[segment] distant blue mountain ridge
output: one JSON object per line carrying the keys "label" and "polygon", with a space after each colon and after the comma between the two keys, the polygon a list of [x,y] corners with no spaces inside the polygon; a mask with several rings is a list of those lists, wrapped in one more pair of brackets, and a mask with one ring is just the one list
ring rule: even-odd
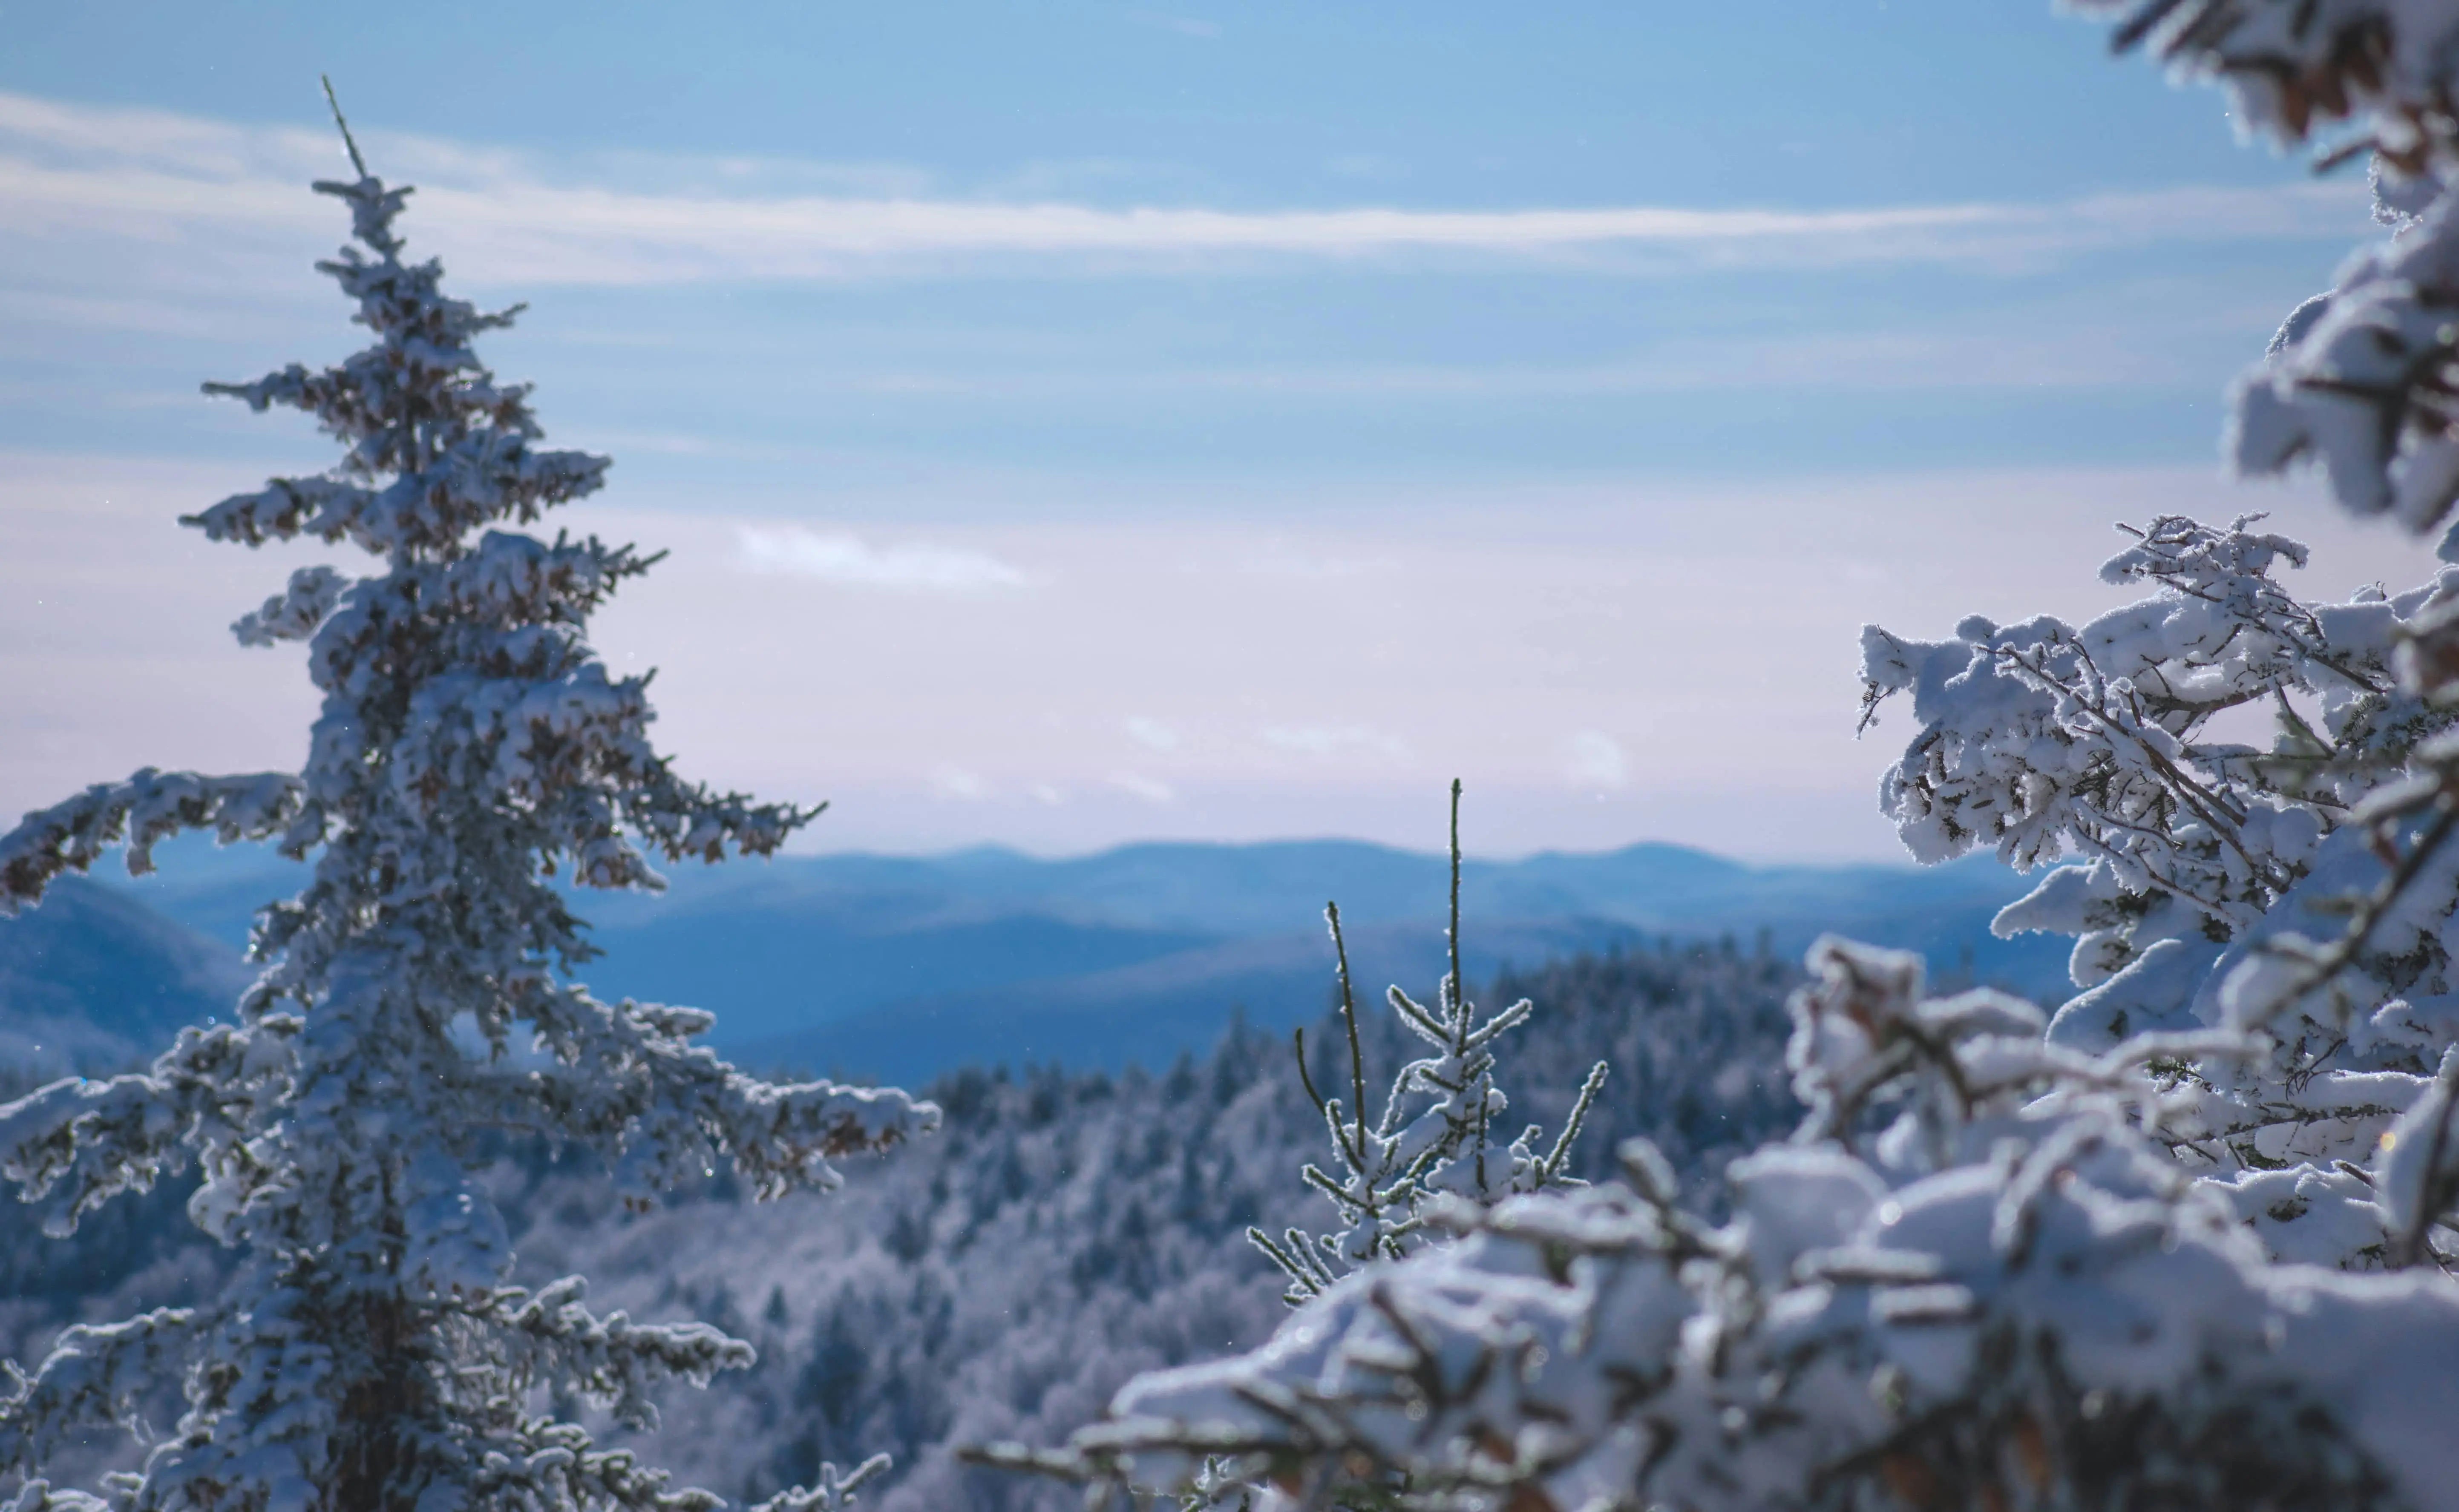
{"label": "distant blue mountain ridge", "polygon": [[49,1080],[64,1074],[112,1071],[168,1044],[180,1027],[226,1013],[251,976],[235,949],[173,921],[124,891],[71,876],[58,881],[41,907],[0,923],[0,1085]]}
{"label": "distant blue mountain ridge", "polygon": [[[1335,991],[1323,904],[1339,902],[1361,994],[1377,998],[1387,982],[1430,995],[1444,965],[1445,859],[1348,840],[1140,845],[1055,861],[991,847],[923,858],[850,853],[674,869],[663,895],[585,893],[575,901],[606,954],[583,974],[599,995],[688,1003],[716,1012],[715,1046],[750,1064],[914,1082],[964,1063],[1054,1061],[1078,1066],[1156,1065],[1211,1043],[1236,1014],[1274,1029],[1312,1020]],[[1923,952],[1942,980],[1994,980],[2049,1002],[2066,995],[2064,939],[1994,940],[1988,919],[2028,883],[1985,857],[1944,866],[1750,866],[1674,845],[1643,844],[1612,851],[1466,862],[1462,877],[1463,962],[1473,981],[1579,952],[1650,948],[1668,936],[1795,955],[1825,930]],[[164,1016],[227,1003],[254,908],[297,890],[304,870],[263,850],[184,841],[160,848],[157,873],[131,880],[112,861],[89,883],[0,928],[0,1056],[8,1053],[17,1016],[38,1010],[56,1025],[67,998],[79,1000],[95,1055],[111,1044],[167,1039]],[[116,970],[51,980],[41,961],[114,961]]]}

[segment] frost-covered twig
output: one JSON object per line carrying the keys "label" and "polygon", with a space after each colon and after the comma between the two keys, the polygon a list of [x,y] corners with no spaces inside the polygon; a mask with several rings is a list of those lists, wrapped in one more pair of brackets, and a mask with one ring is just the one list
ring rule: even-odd
{"label": "frost-covered twig", "polygon": [[799,1484],[757,1504],[750,1512],[839,1512],[857,1502],[859,1489],[892,1469],[891,1456],[879,1453],[869,1458],[849,1473],[840,1472],[835,1464],[823,1461],[817,1473],[817,1485],[807,1489]]}

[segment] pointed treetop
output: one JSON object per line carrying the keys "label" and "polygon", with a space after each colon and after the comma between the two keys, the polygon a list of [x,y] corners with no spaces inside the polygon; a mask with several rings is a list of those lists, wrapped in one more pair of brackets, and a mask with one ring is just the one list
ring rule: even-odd
{"label": "pointed treetop", "polygon": [[370,177],[339,104],[337,96],[328,75],[320,74],[320,80],[334,118],[343,137],[347,152],[355,171],[363,180]]}
{"label": "pointed treetop", "polygon": [[354,235],[388,263],[397,261],[405,242],[391,231],[391,223],[399,214],[410,187],[389,188],[368,171],[345,116],[327,74],[319,77],[357,178],[352,181],[315,180],[313,190],[344,200],[351,206]]}

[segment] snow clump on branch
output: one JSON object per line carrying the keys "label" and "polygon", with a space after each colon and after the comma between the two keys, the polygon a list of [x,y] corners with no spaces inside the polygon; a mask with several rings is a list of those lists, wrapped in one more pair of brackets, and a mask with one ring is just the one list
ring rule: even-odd
{"label": "snow clump on branch", "polygon": [[[2117,50],[2148,46],[2180,77],[2224,84],[2241,130],[2283,149],[2314,147],[2321,167],[2371,158],[2376,217],[2395,234],[2349,259],[2332,287],[2293,311],[2237,394],[2229,451],[2242,472],[2266,475],[2309,463],[2320,468],[2341,505],[2362,516],[2388,515],[2419,533],[2447,524],[2459,498],[2459,330],[2449,317],[2459,296],[2459,8],[2442,0],[2069,0],[2077,11],[2112,18]],[[2459,532],[2444,536],[2444,559],[2459,559]]]}

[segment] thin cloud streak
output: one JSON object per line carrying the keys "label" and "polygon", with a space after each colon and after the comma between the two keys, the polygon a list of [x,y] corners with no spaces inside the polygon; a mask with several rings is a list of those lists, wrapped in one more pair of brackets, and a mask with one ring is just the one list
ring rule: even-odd
{"label": "thin cloud streak", "polygon": [[[927,198],[755,193],[760,175],[714,159],[699,181],[735,184],[734,193],[666,192],[582,182],[504,151],[367,133],[376,164],[420,185],[418,233],[481,280],[537,286],[830,279],[985,267],[1102,272],[1183,268],[1189,261],[1351,260],[1417,256],[1565,261],[1640,273],[1712,266],[1834,266],[1892,262],[2030,264],[2081,251],[2163,242],[2344,238],[2363,223],[2361,187],[2336,182],[2260,189],[2189,188],[2040,204],[1970,203],[1815,210],[1646,206],[1460,211],[1373,207],[1254,212]],[[334,173],[334,150],[314,132],[71,105],[0,92],[0,243],[105,236],[172,246],[202,232],[263,248],[333,226],[333,208],[301,193],[305,178]]]}
{"label": "thin cloud streak", "polygon": [[851,393],[1047,399],[1063,393],[1092,402],[1129,392],[1352,398],[1394,396],[1451,398],[1633,394],[1846,388],[1860,391],[1960,388],[2080,389],[2176,384],[2201,376],[2179,349],[2182,343],[2241,338],[2243,323],[2219,330],[2209,321],[2157,311],[2136,322],[2058,326],[2044,318],[2017,327],[1978,330],[1874,330],[1664,342],[1623,361],[1537,365],[1507,363],[1361,367],[1266,367],[1232,368],[1032,368],[991,372],[978,368],[820,370],[799,375],[810,390]]}
{"label": "thin cloud streak", "polygon": [[796,576],[836,585],[914,590],[971,590],[1019,585],[1028,580],[1021,570],[984,553],[916,544],[875,546],[850,533],[823,533],[797,526],[781,529],[744,527],[736,533],[744,564],[754,573]]}

